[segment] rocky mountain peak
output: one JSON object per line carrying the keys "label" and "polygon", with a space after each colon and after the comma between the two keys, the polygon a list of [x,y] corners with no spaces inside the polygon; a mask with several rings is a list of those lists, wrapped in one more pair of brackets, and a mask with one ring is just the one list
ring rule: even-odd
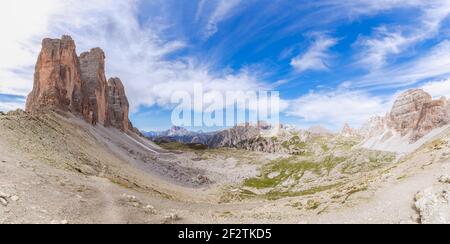
{"label": "rocky mountain peak", "polygon": [[83,115],[87,121],[93,124],[99,123],[104,124],[106,123],[106,112],[107,108],[106,104],[107,96],[107,88],[108,86],[105,74],[105,55],[102,49],[98,48],[94,48],[89,52],[82,53],[79,58],[80,61],[81,77],[83,84],[82,88],[84,97],[83,102]]}
{"label": "rocky mountain peak", "polygon": [[119,78],[111,78],[108,82],[105,75],[105,52],[100,48],[93,48],[88,52],[84,52],[78,57],[76,51],[75,41],[69,36],[64,35],[59,39],[53,39],[45,38],[42,43],[42,49],[36,64],[33,89],[27,98],[26,109],[29,112],[37,113],[42,110],[49,109],[54,109],[62,111],[66,111],[81,115],[86,121],[94,125],[98,123],[107,126],[111,126],[126,131],[132,128],[128,118],[129,106],[124,87]]}
{"label": "rocky mountain peak", "polygon": [[390,127],[400,133],[404,136],[405,135],[417,126],[421,116],[424,104],[429,103],[432,99],[431,95],[420,89],[415,89],[413,90],[409,90],[403,93],[398,97],[394,103],[389,115]]}
{"label": "rocky mountain peak", "polygon": [[357,134],[354,129],[352,129],[348,123],[345,123],[343,128],[341,132],[341,135],[344,136],[353,136]]}
{"label": "rocky mountain peak", "polygon": [[168,136],[184,136],[190,134],[190,132],[185,128],[177,126],[173,126],[168,132]]}
{"label": "rocky mountain peak", "polygon": [[441,99],[434,100],[430,94],[421,89],[411,89],[399,95],[395,101],[390,112],[384,117],[378,117],[374,118],[363,126],[361,132],[366,138],[383,135],[382,140],[385,141],[396,134],[408,139],[410,143],[414,143],[435,129],[441,127],[450,123],[450,102],[444,97],[439,98]]}
{"label": "rocky mountain peak", "polygon": [[68,36],[63,36],[62,39],[53,39],[47,38],[42,41],[42,49],[40,53],[36,64],[33,89],[27,99],[26,110],[31,111],[39,110],[43,108],[52,108],[79,112],[81,108],[81,77],[78,58],[76,54],[76,49],[75,42]]}
{"label": "rocky mountain peak", "polygon": [[400,95],[395,102],[388,116],[388,126],[392,129],[398,132],[403,136],[411,134],[410,138],[411,142],[416,141],[434,129],[445,125],[450,122],[450,108],[447,99],[443,98],[437,100],[433,100],[430,94],[427,93],[421,89],[412,89],[414,90],[409,90]]}

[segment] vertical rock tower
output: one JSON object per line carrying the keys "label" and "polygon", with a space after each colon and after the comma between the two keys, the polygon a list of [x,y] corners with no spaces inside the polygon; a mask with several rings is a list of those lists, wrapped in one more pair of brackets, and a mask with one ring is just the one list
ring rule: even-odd
{"label": "vertical rock tower", "polygon": [[102,49],[96,48],[77,56],[75,43],[70,36],[64,36],[60,39],[44,39],[42,43],[42,49],[37,62],[35,70],[33,91],[27,96],[26,109],[27,112],[38,113],[44,110],[57,110],[69,112],[81,116],[88,122],[94,125],[98,123],[103,125],[117,128],[123,131],[127,132],[133,129],[128,117],[129,111],[129,103],[125,93],[124,86],[119,78],[112,78],[107,80],[105,74],[105,55]]}
{"label": "vertical rock tower", "polygon": [[121,80],[118,78],[110,78],[108,81],[108,93],[107,102],[108,108],[107,106],[106,116],[107,126],[112,126],[120,129],[126,131],[132,129],[132,125],[128,118],[129,109],[129,105],[128,100],[126,96],[124,87]]}
{"label": "vertical rock tower", "polygon": [[107,96],[107,82],[105,74],[105,53],[99,48],[95,48],[88,52],[82,53],[79,58],[80,62],[82,85],[83,100],[82,103],[82,112],[85,119],[89,122],[93,124],[99,123],[104,125],[106,124]]}
{"label": "vertical rock tower", "polygon": [[33,89],[27,98],[26,107],[26,111],[34,111],[46,108],[52,108],[76,112],[80,112],[81,108],[81,88],[82,84],[80,70],[79,61],[76,52],[75,42],[68,36],[64,36],[60,39],[44,39],[42,43],[42,48],[35,68],[34,83]]}

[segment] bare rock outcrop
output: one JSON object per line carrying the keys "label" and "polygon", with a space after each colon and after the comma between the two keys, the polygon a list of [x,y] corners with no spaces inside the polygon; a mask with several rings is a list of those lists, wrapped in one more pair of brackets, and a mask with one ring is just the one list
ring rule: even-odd
{"label": "bare rock outcrop", "polygon": [[260,130],[258,127],[248,124],[240,125],[233,128],[228,129],[221,131],[214,136],[208,141],[208,145],[213,148],[228,147],[236,147],[246,141],[260,137]]}
{"label": "bare rock outcrop", "polygon": [[410,139],[411,143],[416,141],[434,129],[438,128],[450,123],[450,109],[449,102],[444,98],[437,100],[432,99],[431,95],[420,89],[414,89],[405,92],[398,97],[393,106],[388,118],[388,126],[398,132],[403,136],[411,133]]}
{"label": "bare rock outcrop", "polygon": [[419,121],[422,114],[422,109],[426,103],[432,101],[432,97],[427,93],[422,90],[418,89],[409,90],[399,96],[394,103],[390,113],[388,122],[389,127],[401,133],[402,137],[403,136],[410,132],[417,126]]}
{"label": "bare rock outcrop", "polygon": [[106,120],[107,126],[112,126],[120,129],[124,131],[128,131],[132,127],[130,122],[128,118],[129,108],[129,103],[127,98],[125,94],[125,90],[122,81],[118,78],[112,78],[108,80],[108,90],[107,105],[108,105],[106,113]]}
{"label": "bare rock outcrop", "polygon": [[428,133],[434,129],[441,127],[450,123],[450,105],[448,100],[444,96],[438,100],[431,101],[424,103],[421,112],[417,125],[413,132],[412,139],[414,141],[421,138]]}
{"label": "bare rock outcrop", "polygon": [[450,185],[445,186],[435,187],[431,187],[424,190],[416,194],[415,199],[415,206],[420,215],[420,219],[422,224],[450,224]]}
{"label": "bare rock outcrop", "polygon": [[433,100],[431,95],[421,89],[412,89],[403,93],[396,99],[390,112],[384,117],[376,117],[364,125],[360,131],[360,133],[367,138],[384,134],[386,136],[397,134],[403,137],[407,137],[410,143],[414,143],[435,129],[441,127],[450,123],[450,104],[448,100],[443,97],[437,100]]}
{"label": "bare rock outcrop", "polygon": [[80,62],[81,76],[83,83],[82,90],[83,94],[82,111],[84,118],[89,122],[93,124],[99,123],[105,125],[106,125],[107,93],[108,86],[105,74],[105,53],[99,48],[95,48],[88,52],[82,53],[79,58]]}
{"label": "bare rock outcrop", "polygon": [[352,129],[348,123],[346,123],[341,131],[340,135],[346,137],[351,137],[358,136],[357,130],[356,132],[353,128]]}
{"label": "bare rock outcrop", "polygon": [[60,39],[44,39],[42,45],[42,49],[36,65],[33,91],[28,96],[26,104],[26,111],[39,113],[42,110],[48,109],[69,112],[81,116],[88,122],[94,125],[98,123],[103,125],[117,128],[124,131],[138,131],[131,124],[128,116],[129,112],[129,103],[125,93],[125,88],[119,78],[112,78],[108,81],[105,75],[105,54],[102,49],[96,48],[77,56],[75,43],[70,36],[64,36]]}
{"label": "bare rock outcrop", "polygon": [[75,43],[70,36],[64,36],[60,39],[51,39],[47,38],[42,41],[42,48],[36,65],[34,79],[34,84],[32,92],[28,96],[26,104],[26,111],[31,112],[46,108],[51,108],[71,111],[76,112],[80,112],[81,108],[81,85],[82,85],[78,58],[76,54],[76,48]]}

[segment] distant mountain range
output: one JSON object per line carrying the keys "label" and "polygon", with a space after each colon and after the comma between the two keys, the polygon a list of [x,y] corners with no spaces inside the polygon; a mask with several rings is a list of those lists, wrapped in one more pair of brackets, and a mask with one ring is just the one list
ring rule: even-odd
{"label": "distant mountain range", "polygon": [[[143,132],[144,135],[153,141],[160,144],[174,142],[186,144],[202,144],[212,148],[220,148],[225,147],[272,153],[277,152],[283,152],[292,154],[296,154],[304,151],[301,141],[317,136],[332,136],[337,134],[319,126],[312,127],[308,130],[301,130],[289,125],[281,125],[277,128],[270,125],[264,122],[260,122],[254,125],[248,123],[219,131],[206,133],[202,132],[193,132],[181,127],[175,126],[168,130],[159,132]],[[352,129],[346,128],[347,131]]]}
{"label": "distant mountain range", "polygon": [[301,130],[291,126],[280,125],[278,129],[261,121],[255,125],[249,124],[240,125],[220,131],[207,133],[199,132],[193,132],[181,127],[174,127],[169,130],[161,132],[145,132],[144,135],[157,143],[177,142],[188,144],[202,144],[212,148],[218,148],[225,147],[272,153],[277,152],[296,154],[303,152],[302,145],[309,142],[312,137],[327,137],[332,138],[336,136],[358,138],[364,148],[397,152],[408,152],[418,148],[435,131],[441,129],[450,124],[450,107],[449,102],[445,97],[435,100],[427,93],[419,89],[415,89],[404,92],[397,98],[390,112],[382,117],[373,117],[359,129],[353,129],[346,123],[341,132],[335,133],[319,126],[314,126],[307,130]]}

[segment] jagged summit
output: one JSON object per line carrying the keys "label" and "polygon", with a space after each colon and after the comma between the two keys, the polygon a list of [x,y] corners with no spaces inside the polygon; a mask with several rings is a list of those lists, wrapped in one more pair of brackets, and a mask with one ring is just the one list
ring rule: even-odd
{"label": "jagged summit", "polygon": [[359,134],[347,123],[345,123],[341,131],[341,135],[347,137],[356,136]]}
{"label": "jagged summit", "polygon": [[125,92],[124,86],[119,78],[112,78],[107,80],[105,74],[105,52],[100,48],[93,48],[88,52],[84,52],[78,57],[76,51],[75,41],[69,36],[65,35],[58,39],[53,39],[45,38],[42,43],[42,48],[36,65],[34,79],[34,84],[32,92],[27,96],[26,109],[27,112],[38,112],[47,109],[54,109],[71,112],[75,114],[79,114],[88,122],[94,125],[99,123],[105,126],[111,126],[128,132],[132,127],[128,118],[129,108],[129,104]]}
{"label": "jagged summit", "polygon": [[399,95],[395,101],[391,110],[386,116],[373,118],[362,127],[361,133],[366,139],[363,146],[374,149],[395,151],[402,152],[408,152],[416,149],[426,142],[428,137],[432,137],[433,132],[438,133],[437,129],[445,128],[445,126],[450,124],[450,105],[448,100],[444,97],[434,100],[431,95],[421,89],[411,89]]}
{"label": "jagged summit", "polygon": [[398,97],[393,106],[388,118],[388,126],[403,135],[411,134],[410,137],[411,142],[415,142],[434,129],[438,128],[450,123],[450,108],[448,100],[445,97],[437,100],[433,100],[430,94],[427,93],[421,89],[413,89],[405,92]]}

